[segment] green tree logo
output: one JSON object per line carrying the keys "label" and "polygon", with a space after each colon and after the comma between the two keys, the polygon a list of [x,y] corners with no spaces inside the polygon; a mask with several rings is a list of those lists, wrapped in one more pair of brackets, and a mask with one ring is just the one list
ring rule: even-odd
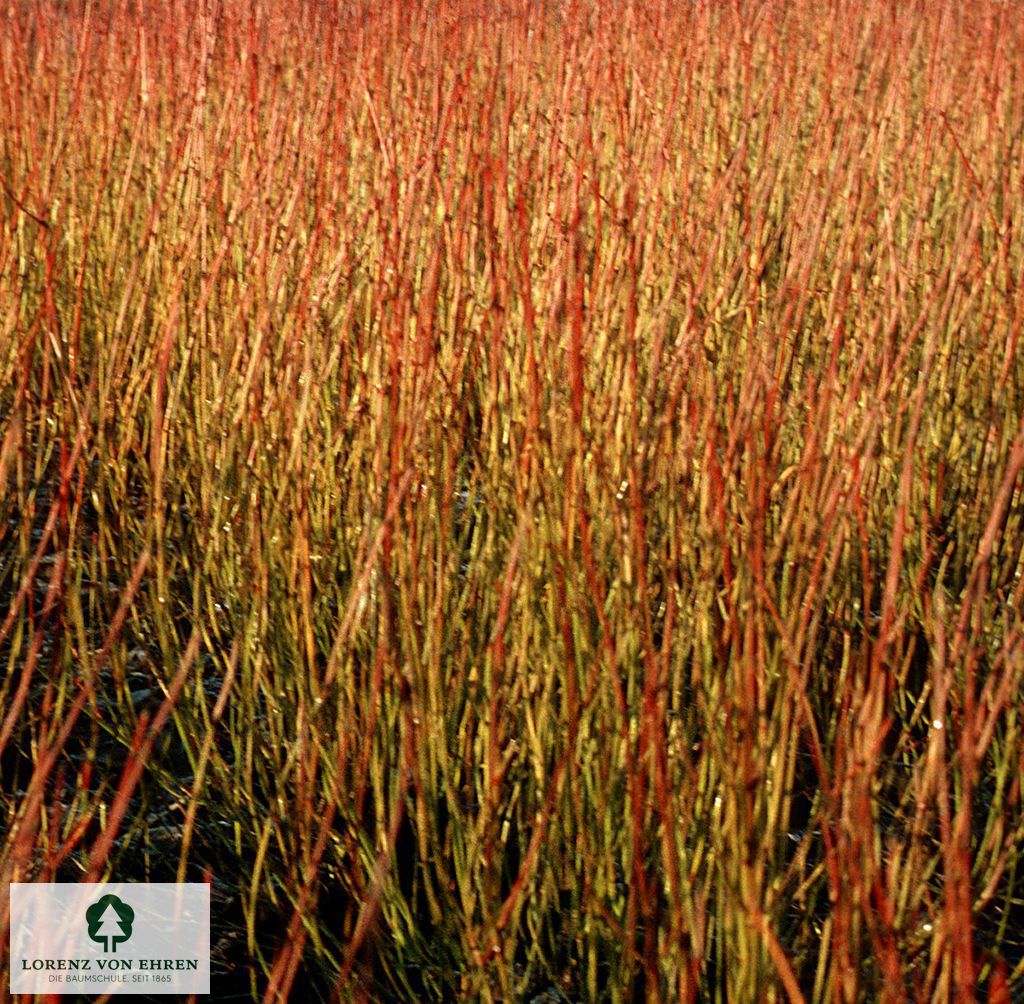
{"label": "green tree logo", "polygon": [[134,910],[115,895],[106,894],[86,909],[87,928],[90,939],[104,945],[104,951],[115,952],[118,943],[125,942],[131,937],[134,918]]}

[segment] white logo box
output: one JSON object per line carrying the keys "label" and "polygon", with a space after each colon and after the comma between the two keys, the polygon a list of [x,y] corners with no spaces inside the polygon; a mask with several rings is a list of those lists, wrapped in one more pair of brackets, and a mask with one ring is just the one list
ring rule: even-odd
{"label": "white logo box", "polygon": [[11,883],[10,888],[10,992],[17,994],[209,994],[210,886],[203,883],[106,883]]}

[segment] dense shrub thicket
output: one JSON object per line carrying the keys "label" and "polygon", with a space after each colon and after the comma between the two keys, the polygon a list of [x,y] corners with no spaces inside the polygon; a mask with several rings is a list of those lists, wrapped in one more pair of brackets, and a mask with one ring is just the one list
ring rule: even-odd
{"label": "dense shrub thicket", "polygon": [[1024,388],[1024,28],[1015,4],[990,0],[557,3],[13,0],[0,26],[0,880],[211,880],[216,999],[426,1001],[1008,1001],[1024,987],[1021,851]]}

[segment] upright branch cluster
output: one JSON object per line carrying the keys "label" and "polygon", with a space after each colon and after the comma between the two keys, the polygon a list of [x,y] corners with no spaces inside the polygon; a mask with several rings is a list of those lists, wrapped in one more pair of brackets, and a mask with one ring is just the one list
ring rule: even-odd
{"label": "upright branch cluster", "polygon": [[9,0],[0,34],[0,880],[212,880],[215,991],[265,999],[648,1001],[1009,1001],[1024,988],[1021,684],[1024,666],[1024,20],[1003,0],[614,0],[348,0],[151,0]]}

